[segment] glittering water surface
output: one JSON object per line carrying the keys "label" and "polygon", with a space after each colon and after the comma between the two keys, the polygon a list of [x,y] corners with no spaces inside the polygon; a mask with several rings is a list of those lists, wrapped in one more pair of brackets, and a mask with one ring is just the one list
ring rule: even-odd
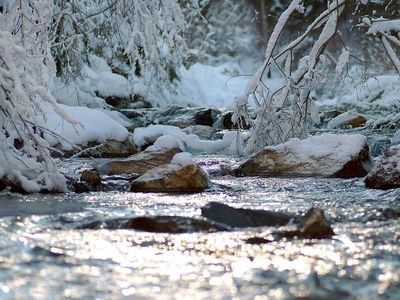
{"label": "glittering water surface", "polygon": [[[382,210],[386,208],[400,209],[400,190],[382,191],[365,189],[361,179],[344,180],[320,178],[236,178],[229,176],[214,176],[213,188],[201,194],[177,195],[118,192],[58,195],[17,195],[4,193],[0,195],[0,299],[58,299],[62,298],[81,299],[109,298],[146,299],[254,299],[391,299],[400,299],[400,219],[382,218]],[[246,244],[245,239],[255,236],[267,236],[277,228],[269,227],[241,229],[229,232],[172,234],[149,233],[130,230],[90,230],[76,229],[79,225],[98,220],[146,215],[172,215],[201,217],[200,208],[212,200],[238,207],[283,211],[300,215],[313,206],[321,207],[332,224],[336,234],[332,240],[282,240],[260,245]],[[230,158],[197,157],[200,164],[212,173],[219,164],[229,162]]]}

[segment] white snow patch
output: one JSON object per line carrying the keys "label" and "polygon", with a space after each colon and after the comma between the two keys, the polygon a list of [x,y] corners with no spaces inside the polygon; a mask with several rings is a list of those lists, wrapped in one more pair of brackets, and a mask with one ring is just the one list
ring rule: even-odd
{"label": "white snow patch", "polygon": [[321,134],[323,135],[314,136],[304,140],[302,140],[295,138],[283,144],[267,147],[265,148],[280,151],[293,153],[295,157],[302,161],[312,161],[319,157],[328,157],[332,159],[345,162],[351,159],[353,155],[357,154],[362,150],[365,145],[367,140],[366,136],[358,134],[349,135]]}
{"label": "white snow patch", "polygon": [[[234,106],[234,100],[236,96],[242,93],[250,77],[243,75],[241,69],[237,64],[229,63],[214,66],[198,63],[196,63],[188,69],[181,67],[180,72],[180,82],[177,83],[176,92],[168,94],[165,98],[153,100],[160,106],[166,106],[172,104],[187,106],[211,106],[220,108]],[[273,90],[281,86],[282,82],[281,78],[266,79],[266,84]]]}
{"label": "white snow patch", "polygon": [[96,90],[98,91],[101,96],[105,97],[112,96],[128,98],[132,94],[131,91],[130,85],[128,81],[124,76],[110,72],[103,72],[97,74],[93,78],[97,86]]}
{"label": "white snow patch", "polygon": [[190,153],[186,152],[181,152],[183,153],[177,153],[173,158],[171,162],[171,164],[182,166],[194,165],[195,163],[193,160],[192,156]]}
{"label": "white snow patch", "polygon": [[68,83],[64,82],[59,78],[53,78],[50,85],[50,90],[52,94],[57,101],[59,103],[71,106],[80,106],[82,105],[94,108],[105,107],[106,103],[104,99],[94,96],[94,92],[89,92],[84,90],[80,87],[78,82],[70,82]]}
{"label": "white snow patch", "polygon": [[400,108],[400,79],[399,75],[383,75],[370,78],[364,84],[359,87],[355,87],[351,84],[344,88],[343,91],[338,93],[339,95],[331,99],[320,99],[316,101],[318,106],[327,105],[331,106],[342,105],[352,105],[356,107],[367,109],[374,108],[378,108],[391,109]]}
{"label": "white snow patch", "polygon": [[370,23],[370,27],[366,34],[370,34],[375,35],[385,33],[389,33],[392,31],[396,32],[400,32],[400,19],[392,20],[388,20],[381,18],[379,19],[375,19],[371,21],[367,19],[363,19],[364,22],[369,23]]}
{"label": "white snow patch", "polygon": [[155,151],[159,150],[168,149],[178,148],[182,150],[184,147],[182,143],[183,142],[179,140],[175,137],[170,135],[163,135],[158,138],[153,145],[147,148],[146,150],[151,151]]}
{"label": "white snow patch", "polygon": [[75,106],[68,106],[59,104],[60,108],[73,119],[78,120],[78,124],[76,126],[65,121],[48,105],[44,106],[43,109],[45,116],[44,127],[56,133],[68,142],[59,139],[49,134],[45,134],[45,139],[53,146],[59,143],[64,150],[71,150],[72,146],[68,143],[77,144],[85,144],[89,142],[104,142],[109,139],[120,141],[125,140],[128,136],[128,132],[122,123],[111,117],[104,111],[100,109],[93,109],[85,107]]}
{"label": "white snow patch", "polygon": [[213,141],[201,140],[196,134],[186,134],[179,127],[164,125],[152,125],[142,128],[136,128],[133,134],[133,143],[140,148],[143,146],[156,140],[162,136],[167,136],[166,138],[161,140],[155,147],[156,150],[159,144],[166,144],[170,142],[173,136],[179,143],[181,150],[199,153],[218,153],[224,151],[225,154],[231,154],[236,153],[236,132],[226,132],[222,139]]}

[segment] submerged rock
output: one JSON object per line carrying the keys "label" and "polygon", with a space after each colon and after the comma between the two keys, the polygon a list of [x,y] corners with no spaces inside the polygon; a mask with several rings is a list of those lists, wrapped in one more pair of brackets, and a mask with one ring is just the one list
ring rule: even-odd
{"label": "submerged rock", "polygon": [[372,161],[365,135],[344,135],[324,134],[319,136],[315,136],[304,140],[294,139],[280,145],[267,147],[255,154],[247,160],[241,163],[233,170],[233,174],[237,176],[325,176],[343,178],[361,177],[365,176],[372,167]]}
{"label": "submerged rock", "polygon": [[220,203],[216,202],[211,202],[201,208],[202,217],[203,216],[212,221],[227,225],[231,227],[249,227],[272,226],[282,226],[287,224],[288,222],[295,217],[284,213],[261,210],[257,210],[238,208],[234,208],[230,206]]}
{"label": "submerged rock", "polygon": [[143,217],[127,218],[122,218],[110,220],[93,222],[79,227],[78,229],[130,229],[149,232],[162,233],[177,233],[200,232],[204,231],[209,232],[214,232],[227,230],[223,226],[204,220],[186,217],[176,216],[150,216],[152,217],[142,216]]}
{"label": "submerged rock", "polygon": [[394,146],[389,149],[385,154],[381,161],[372,169],[365,179],[365,183],[367,187],[371,188],[380,189],[385,189],[400,188],[400,146]]}
{"label": "submerged rock", "polygon": [[161,165],[169,163],[176,154],[182,151],[176,147],[172,149],[161,149],[150,151],[146,150],[130,157],[124,160],[116,160],[108,162],[102,165],[97,168],[100,174],[112,175],[125,174],[130,174],[134,173],[140,175],[144,174],[151,169]]}
{"label": "submerged rock", "polygon": [[178,153],[174,158],[170,164],[154,168],[150,170],[132,182],[131,185],[130,190],[134,192],[181,192],[186,193],[201,192],[210,186],[210,181],[207,174],[196,164],[191,161],[185,161],[179,162],[180,154],[184,155],[188,153]]}

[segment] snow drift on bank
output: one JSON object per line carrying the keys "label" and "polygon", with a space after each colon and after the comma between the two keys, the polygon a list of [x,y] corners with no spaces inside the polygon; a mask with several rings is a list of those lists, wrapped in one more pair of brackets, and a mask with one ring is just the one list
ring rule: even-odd
{"label": "snow drift on bank", "polygon": [[150,143],[154,143],[154,145],[149,147],[150,150],[165,149],[177,147],[184,151],[199,153],[206,153],[210,154],[215,153],[224,152],[224,154],[233,154],[237,153],[236,142],[237,133],[232,131],[225,133],[222,139],[212,141],[202,140],[195,134],[186,134],[179,127],[164,125],[151,125],[144,128],[136,128],[133,136],[133,140],[136,146],[140,148]]}
{"label": "snow drift on bank", "polygon": [[[59,103],[60,109],[71,118],[76,120],[76,124],[72,124],[64,120],[62,116],[58,115],[50,106],[43,107],[44,115],[44,122],[43,126],[57,135],[46,134],[45,139],[53,146],[59,144],[63,150],[72,150],[72,144],[78,145],[85,144],[89,142],[96,142],[100,143],[110,139],[120,141],[125,140],[128,136],[128,130],[123,126],[128,126],[129,122],[123,119],[119,114],[99,109],[94,109],[78,106],[67,106]],[[61,139],[57,137],[58,135]]]}
{"label": "snow drift on bank", "polygon": [[365,109],[391,109],[400,108],[400,77],[397,75],[383,75],[370,78],[362,85],[354,87],[354,83],[349,84],[343,88],[343,91],[338,93],[339,95],[329,99],[322,99],[317,101],[317,105],[327,105],[331,106],[348,105]]}

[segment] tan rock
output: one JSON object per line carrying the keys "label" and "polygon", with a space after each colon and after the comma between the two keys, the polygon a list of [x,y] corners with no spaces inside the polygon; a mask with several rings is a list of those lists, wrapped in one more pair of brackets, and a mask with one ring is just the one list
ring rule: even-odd
{"label": "tan rock", "polygon": [[101,184],[101,178],[97,171],[95,170],[89,169],[85,169],[87,170],[83,170],[81,176],[80,180],[86,182],[95,186]]}
{"label": "tan rock", "polygon": [[136,192],[183,192],[185,193],[200,192],[209,187],[209,179],[207,175],[197,164],[193,164],[181,166],[173,164],[169,164],[155,168],[147,172],[143,175],[132,182],[130,190]]}
{"label": "tan rock", "polygon": [[97,168],[100,174],[112,175],[125,174],[130,174],[134,173],[139,175],[143,174],[151,169],[164,164],[168,164],[172,160],[173,156],[182,150],[175,148],[173,149],[162,149],[154,151],[144,151],[136,154],[126,159],[122,160],[117,160],[111,161]]}
{"label": "tan rock", "polygon": [[107,140],[101,150],[101,157],[127,157],[137,153],[136,147],[129,137],[127,140],[121,141],[111,140]]}

